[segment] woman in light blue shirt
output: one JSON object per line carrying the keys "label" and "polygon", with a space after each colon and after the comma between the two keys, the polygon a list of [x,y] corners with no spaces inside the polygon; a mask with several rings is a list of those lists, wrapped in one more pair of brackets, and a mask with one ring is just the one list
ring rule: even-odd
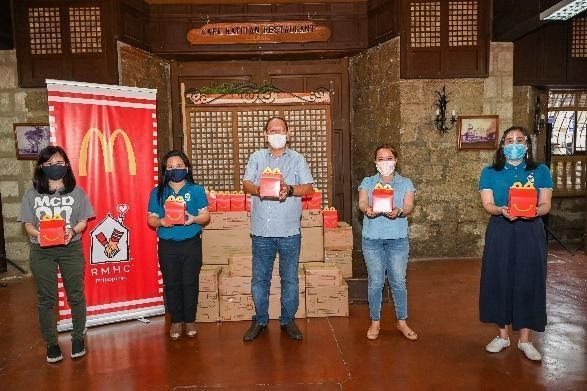
{"label": "woman in light blue shirt", "polygon": [[[395,170],[398,155],[395,149],[390,145],[384,144],[377,147],[374,153],[374,160],[378,173],[369,177],[365,177],[359,187],[359,208],[364,214],[362,236],[362,249],[368,272],[368,296],[370,312],[371,324],[367,332],[367,338],[373,340],[379,337],[382,294],[386,272],[392,291],[397,320],[397,328],[406,338],[414,341],[418,339],[418,335],[407,325],[407,300],[406,273],[409,249],[407,216],[414,210],[415,189],[410,179],[401,176]],[[391,212],[382,214],[373,212],[372,205],[372,191],[378,183],[391,185],[394,190],[393,203],[394,208]]]}

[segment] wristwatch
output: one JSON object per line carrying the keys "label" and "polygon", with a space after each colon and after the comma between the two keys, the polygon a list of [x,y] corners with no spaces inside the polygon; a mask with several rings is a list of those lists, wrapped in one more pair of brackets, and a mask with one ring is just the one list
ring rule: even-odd
{"label": "wristwatch", "polygon": [[289,196],[293,196],[294,194],[294,187],[291,185],[288,186],[288,191],[287,195]]}

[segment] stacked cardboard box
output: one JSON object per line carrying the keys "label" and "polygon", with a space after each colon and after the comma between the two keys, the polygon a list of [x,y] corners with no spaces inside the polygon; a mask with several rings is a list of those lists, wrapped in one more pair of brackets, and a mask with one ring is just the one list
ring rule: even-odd
{"label": "stacked cardboard box", "polygon": [[320,263],[304,264],[306,277],[306,313],[308,317],[343,316],[348,316],[349,312],[348,299],[348,285],[343,281],[342,271],[334,264]]}
{"label": "stacked cardboard box", "polygon": [[218,293],[219,285],[219,275],[221,271],[221,267],[210,265],[204,265],[201,270],[199,280],[199,286],[198,303],[196,315],[196,322],[215,322],[219,320],[219,297]]}
{"label": "stacked cardboard box", "polygon": [[352,227],[348,224],[344,222],[339,222],[337,228],[324,228],[324,238],[325,262],[335,264],[342,270],[344,278],[352,278],[352,258],[353,242]]}
{"label": "stacked cardboard box", "polygon": [[203,259],[203,264],[227,265],[229,256],[251,255],[250,222],[250,212],[211,212],[211,221],[205,228],[202,235]]}

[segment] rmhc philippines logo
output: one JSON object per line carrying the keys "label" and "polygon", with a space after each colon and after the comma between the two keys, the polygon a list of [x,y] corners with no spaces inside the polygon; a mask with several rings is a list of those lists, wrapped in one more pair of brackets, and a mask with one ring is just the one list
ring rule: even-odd
{"label": "rmhc philippines logo", "polygon": [[123,224],[124,214],[128,209],[128,204],[121,204],[116,207],[120,213],[118,219],[115,219],[109,212],[104,219],[90,232],[91,241],[90,260],[90,264],[101,264],[113,262],[126,262],[130,260],[129,253],[129,229]]}
{"label": "rmhc philippines logo", "polygon": [[87,176],[88,153],[90,140],[91,140],[95,134],[97,136],[101,146],[104,163],[105,172],[109,173],[113,171],[114,151],[114,145],[118,136],[122,136],[125,144],[127,154],[129,171],[129,175],[136,175],[137,170],[134,149],[130,139],[125,131],[121,129],[116,129],[110,136],[108,140],[104,132],[96,128],[90,128],[85,134],[80,147],[79,176]]}

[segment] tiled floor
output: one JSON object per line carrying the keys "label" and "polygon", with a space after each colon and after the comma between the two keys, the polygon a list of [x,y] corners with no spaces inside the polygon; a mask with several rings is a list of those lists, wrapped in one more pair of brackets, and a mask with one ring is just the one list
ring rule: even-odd
{"label": "tiled floor", "polygon": [[[379,340],[369,341],[364,337],[368,324],[368,308],[366,304],[351,305],[351,317],[297,320],[305,338],[303,342],[291,341],[281,334],[278,324],[272,321],[267,332],[250,344],[242,343],[242,336],[249,323],[200,324],[198,338],[170,342],[163,317],[152,318],[150,325],[134,321],[92,328],[87,333],[88,356],[78,361],[66,359],[57,365],[44,362],[45,349],[37,325],[33,282],[28,278],[8,282],[8,287],[0,289],[0,390],[60,389],[107,390],[182,389],[271,390],[572,390],[587,389],[587,256],[581,253],[573,257],[561,251],[553,251],[550,257],[548,281],[548,325],[545,333],[535,335],[535,344],[544,354],[543,363],[526,360],[514,345],[499,354],[486,354],[483,346],[497,334],[493,326],[479,323],[477,309],[480,261],[449,260],[411,263],[408,269],[410,324],[422,336],[418,342],[409,342],[395,330],[392,304],[384,304],[383,329]],[[64,354],[69,354],[69,337],[63,334],[60,339]]]}

